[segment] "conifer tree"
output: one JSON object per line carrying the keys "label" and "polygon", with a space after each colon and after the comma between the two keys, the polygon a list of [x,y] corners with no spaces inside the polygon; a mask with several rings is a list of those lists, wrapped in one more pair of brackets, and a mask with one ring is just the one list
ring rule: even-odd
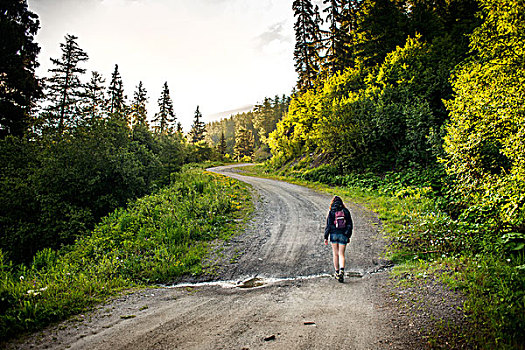
{"label": "conifer tree", "polygon": [[235,131],[235,140],[234,153],[235,157],[239,160],[246,156],[251,157],[254,151],[254,139],[252,131],[248,129],[245,125],[241,124],[242,125],[238,125]]}
{"label": "conifer tree", "polygon": [[294,26],[296,41],[294,53],[295,69],[298,75],[298,90],[305,91],[313,87],[313,85],[318,75],[320,67],[320,54],[322,42],[321,33],[319,28],[322,23],[319,13],[319,6],[313,7],[311,0],[294,0],[293,5],[294,15],[297,19]]}
{"label": "conifer tree", "polygon": [[392,52],[397,46],[404,46],[409,29],[408,17],[405,15],[404,10],[399,4],[392,0],[367,0],[362,2],[358,10],[357,21],[357,29],[355,35],[355,54],[359,56],[367,66],[371,67],[381,63],[388,53]]}
{"label": "conifer tree", "polygon": [[6,134],[21,135],[27,130],[30,123],[30,112],[37,98],[41,97],[41,86],[35,75],[35,68],[38,67],[37,58],[40,48],[33,40],[39,28],[38,16],[28,10],[26,0],[0,1],[0,107],[0,136],[5,136]]}
{"label": "conifer tree", "polygon": [[200,111],[199,110],[199,106],[197,106],[194,117],[194,119],[190,133],[192,143],[196,143],[203,140],[205,136],[206,129],[205,128],[205,124],[202,120],[202,115]]}
{"label": "conifer tree", "polygon": [[57,67],[48,70],[54,74],[47,81],[47,97],[50,103],[45,116],[49,127],[56,128],[59,134],[64,132],[67,129],[77,125],[80,117],[80,110],[79,101],[81,101],[84,87],[80,80],[80,76],[85,73],[85,69],[79,67],[79,64],[88,60],[88,56],[78,45],[76,41],[78,37],[67,34],[65,37],[66,42],[60,44],[62,55],[61,59],[51,59],[52,63]]}
{"label": "conifer tree", "polygon": [[112,74],[112,78],[108,90],[109,98],[108,111],[110,116],[125,121],[129,126],[130,122],[127,113],[126,98],[127,98],[124,94],[123,82],[120,74],[118,69],[118,65],[115,63],[115,68]]}
{"label": "conifer tree", "polygon": [[323,3],[328,6],[324,10],[327,14],[327,22],[329,22],[329,29],[324,32],[325,38],[325,42],[326,54],[324,58],[324,70],[327,75],[332,75],[342,70],[350,63],[350,59],[352,55],[349,50],[355,25],[355,11],[358,4],[358,0],[324,0]]}
{"label": "conifer tree", "polygon": [[142,81],[140,81],[134,94],[134,98],[131,107],[131,112],[132,122],[133,126],[140,125],[147,126],[147,115],[146,104],[148,100],[147,92],[143,85]]}
{"label": "conifer tree", "polygon": [[222,131],[221,134],[220,141],[217,147],[219,154],[224,155],[225,155],[227,146],[225,138],[224,131]]}
{"label": "conifer tree", "polygon": [[183,131],[183,128],[181,123],[179,122],[177,122],[176,127],[176,132],[182,135]]}
{"label": "conifer tree", "polygon": [[358,0],[345,0],[342,2],[341,21],[341,27],[339,32],[339,36],[341,43],[341,54],[339,58],[343,60],[342,65],[343,68],[349,65],[354,67],[356,56],[356,47],[355,49],[359,12],[362,1]]}
{"label": "conifer tree", "polygon": [[274,119],[275,110],[273,107],[271,98],[266,97],[262,103],[255,106],[254,110],[253,125],[257,135],[256,145],[261,139],[264,143],[268,133],[272,131],[275,126]]}
{"label": "conifer tree", "polygon": [[167,82],[165,82],[162,90],[161,95],[158,100],[159,112],[154,116],[153,123],[157,124],[155,126],[156,131],[160,134],[166,134],[170,132],[172,127],[176,120],[176,117],[174,111],[173,102],[170,96],[169,88]]}
{"label": "conifer tree", "polygon": [[92,71],[92,75],[90,80],[85,86],[83,97],[83,103],[84,101],[83,110],[84,118],[89,120],[89,123],[94,124],[95,121],[101,119],[105,105],[106,100],[105,95],[105,88],[104,86],[105,80],[97,71]]}

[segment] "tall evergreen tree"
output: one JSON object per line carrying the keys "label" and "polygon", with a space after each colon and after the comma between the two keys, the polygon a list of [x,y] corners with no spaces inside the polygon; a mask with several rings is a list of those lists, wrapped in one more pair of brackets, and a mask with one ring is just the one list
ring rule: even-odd
{"label": "tall evergreen tree", "polygon": [[272,99],[267,97],[266,97],[262,104],[255,105],[253,116],[253,123],[254,129],[256,133],[255,142],[257,145],[261,140],[264,142],[269,132],[273,131],[275,127],[274,118],[275,110],[273,107]]}
{"label": "tall evergreen tree", "polygon": [[183,128],[181,123],[179,122],[177,122],[176,125],[176,131],[177,133],[182,135],[183,131]]}
{"label": "tall evergreen tree", "polygon": [[341,69],[344,63],[342,61],[342,56],[343,43],[341,38],[342,0],[323,0],[323,2],[326,6],[324,10],[327,15],[326,19],[329,24],[329,29],[324,32],[326,44],[325,42],[326,53],[324,59],[324,69],[327,74],[330,75],[334,74]]}
{"label": "tall evergreen tree", "polygon": [[147,92],[143,85],[142,81],[140,81],[134,94],[134,98],[131,106],[131,110],[132,122],[133,126],[142,125],[147,126],[147,115],[146,104],[148,100]]}
{"label": "tall evergreen tree", "polygon": [[339,32],[339,37],[341,48],[341,52],[338,58],[343,61],[342,67],[351,66],[355,66],[356,52],[356,48],[355,48],[357,36],[358,20],[359,13],[362,2],[361,0],[343,0],[342,3],[341,18],[341,26]]}
{"label": "tall evergreen tree", "polygon": [[115,64],[115,68],[112,74],[112,78],[108,90],[109,98],[108,111],[111,116],[124,121],[129,125],[130,123],[127,113],[126,98],[124,94],[123,82],[120,74],[117,66],[119,65]]}
{"label": "tall evergreen tree", "polygon": [[91,124],[92,124],[97,120],[102,118],[103,112],[105,108],[105,104],[106,100],[105,95],[105,88],[104,86],[105,80],[97,71],[92,71],[92,75],[90,81],[86,84],[84,94],[84,98],[83,113],[86,119],[89,119]]}
{"label": "tall evergreen tree", "polygon": [[251,157],[254,151],[254,139],[252,131],[247,128],[246,126],[241,123],[241,124],[236,127],[235,134],[235,142],[234,151],[235,157],[239,160],[246,156]]}
{"label": "tall evergreen tree", "polygon": [[206,128],[205,129],[205,124],[202,120],[202,115],[200,111],[199,110],[199,106],[197,106],[194,117],[194,119],[190,133],[191,141],[192,143],[196,143],[203,140],[205,136]]}
{"label": "tall evergreen tree", "polygon": [[154,116],[153,123],[157,124],[155,126],[156,131],[160,134],[166,134],[171,132],[171,126],[176,122],[176,117],[174,111],[173,102],[170,96],[169,88],[167,82],[165,82],[162,90],[161,95],[158,100],[159,112]]}
{"label": "tall evergreen tree", "polygon": [[227,146],[224,132],[223,130],[221,133],[220,141],[217,147],[219,154],[224,155],[225,155]]}
{"label": "tall evergreen tree", "polygon": [[81,101],[84,87],[80,79],[80,75],[84,74],[86,70],[79,67],[79,64],[88,60],[88,56],[78,45],[76,41],[78,37],[67,34],[65,37],[66,42],[60,44],[62,55],[61,59],[50,59],[56,67],[48,70],[52,75],[47,81],[47,97],[50,103],[46,110],[47,110],[45,117],[49,126],[57,129],[58,133],[62,133],[67,129],[77,125],[80,117],[80,110],[79,101]]}
{"label": "tall evergreen tree", "polygon": [[364,0],[359,9],[355,47],[356,53],[364,62],[368,66],[374,66],[381,63],[385,59],[386,55],[394,50],[398,46],[403,46],[409,31],[408,17],[406,16],[405,11],[398,3],[393,0]]}
{"label": "tall evergreen tree", "polygon": [[15,0],[7,1],[0,1],[0,137],[8,134],[21,135],[27,130],[30,123],[30,113],[36,99],[41,96],[41,88],[39,82],[35,76],[35,69],[38,65],[37,58],[40,48],[33,40],[39,28],[39,23],[37,15],[29,11],[26,0]]}
{"label": "tall evergreen tree", "polygon": [[296,41],[294,55],[295,65],[295,69],[298,74],[298,90],[305,91],[313,87],[313,85],[318,75],[320,67],[320,54],[322,42],[320,27],[322,21],[319,14],[319,6],[313,7],[311,0],[295,0],[293,3],[294,16],[297,18],[294,26]]}

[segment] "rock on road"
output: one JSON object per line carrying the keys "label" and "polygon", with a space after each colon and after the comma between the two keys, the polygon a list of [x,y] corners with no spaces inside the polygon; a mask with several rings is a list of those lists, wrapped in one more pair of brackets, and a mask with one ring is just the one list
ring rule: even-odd
{"label": "rock on road", "polygon": [[[245,176],[237,172],[237,166],[226,166],[209,169],[246,182],[252,186],[257,195],[256,211],[245,232],[234,237],[230,243],[230,251],[240,255],[231,263],[218,269],[219,281],[149,289],[122,296],[90,313],[50,328],[17,345],[13,348],[82,349],[357,349],[396,349],[417,348],[421,345],[401,334],[393,314],[394,306],[388,300],[388,272],[383,269],[385,262],[379,258],[385,244],[379,231],[379,222],[373,214],[345,200],[352,214],[355,229],[347,254],[347,271],[362,277],[349,277],[341,284],[331,278],[331,248],[323,245],[323,231],[331,197],[303,187],[279,181]],[[240,283],[248,279],[256,282],[254,288],[239,288],[254,286]]]}

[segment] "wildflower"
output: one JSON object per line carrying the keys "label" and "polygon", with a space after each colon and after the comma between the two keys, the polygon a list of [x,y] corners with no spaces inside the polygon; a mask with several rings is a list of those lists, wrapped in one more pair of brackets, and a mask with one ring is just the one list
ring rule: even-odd
{"label": "wildflower", "polygon": [[21,282],[22,281],[24,280],[24,276],[20,276],[19,278]]}

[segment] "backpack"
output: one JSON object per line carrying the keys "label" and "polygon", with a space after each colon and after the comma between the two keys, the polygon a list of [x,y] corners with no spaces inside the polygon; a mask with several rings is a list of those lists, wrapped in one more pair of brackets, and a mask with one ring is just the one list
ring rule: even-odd
{"label": "backpack", "polygon": [[345,215],[343,210],[341,210],[335,212],[335,218],[334,223],[335,227],[339,229],[343,229],[346,228],[346,222]]}

